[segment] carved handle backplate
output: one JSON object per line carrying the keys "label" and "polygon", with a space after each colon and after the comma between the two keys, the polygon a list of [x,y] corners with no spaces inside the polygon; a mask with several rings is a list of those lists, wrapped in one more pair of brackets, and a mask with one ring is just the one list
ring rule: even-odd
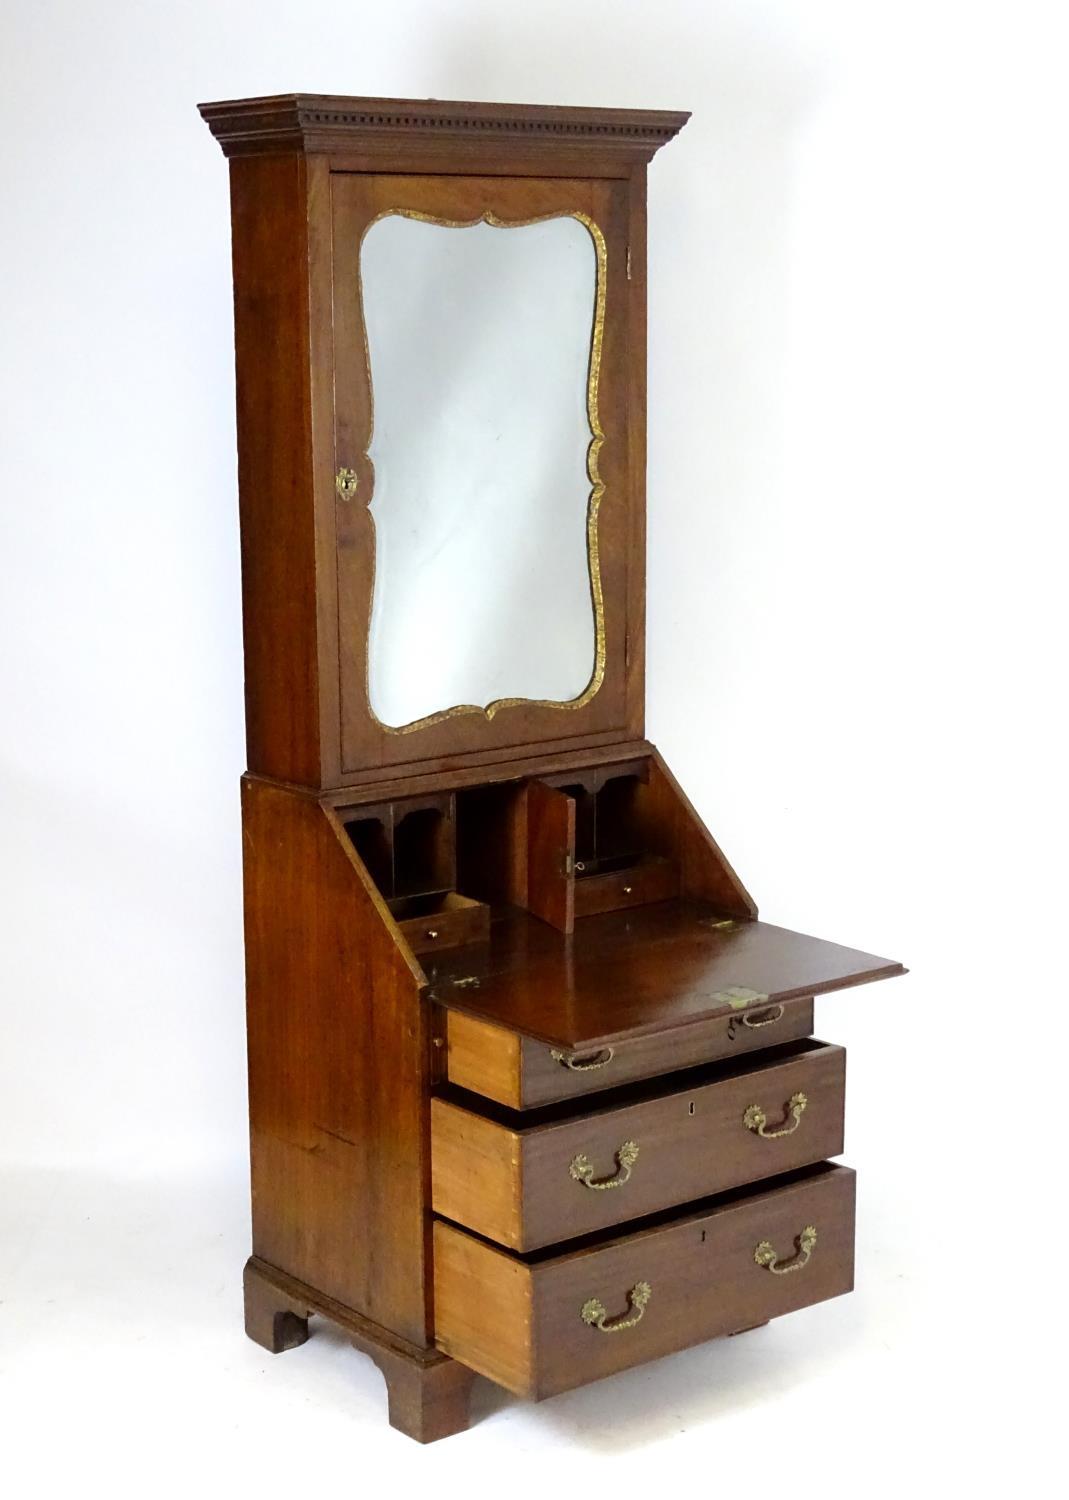
{"label": "carved handle backplate", "polygon": [[808,1264],[817,1241],[817,1228],[809,1224],[795,1238],[796,1253],[792,1258],[781,1262],[771,1242],[767,1240],[761,1241],[754,1249],[754,1260],[756,1264],[778,1275],[786,1274],[803,1269]]}
{"label": "carved handle backplate", "polygon": [[628,1311],[610,1320],[604,1305],[595,1297],[584,1303],[580,1311],[580,1317],[584,1323],[604,1333],[612,1333],[632,1328],[640,1322],[652,1294],[651,1284],[642,1280],[627,1293]]}
{"label": "carved handle backplate", "polygon": [[639,1146],[635,1141],[628,1140],[621,1145],[615,1154],[616,1172],[611,1176],[595,1180],[593,1166],[586,1155],[582,1153],[575,1156],[569,1165],[569,1174],[573,1179],[594,1190],[605,1190],[620,1187],[630,1179],[632,1168],[639,1155]]}

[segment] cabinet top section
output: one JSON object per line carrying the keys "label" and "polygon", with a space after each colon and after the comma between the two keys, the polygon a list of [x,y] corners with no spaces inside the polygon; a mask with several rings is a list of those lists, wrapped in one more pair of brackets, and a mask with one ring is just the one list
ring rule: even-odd
{"label": "cabinet top section", "polygon": [[684,112],[426,100],[407,100],[307,94],[282,95],[201,104],[198,109],[228,157],[295,151],[307,153],[357,153],[400,146],[455,153],[460,145],[495,142],[504,147],[535,147],[591,148],[623,161],[649,161],[658,149],[674,137],[690,117]]}
{"label": "cabinet top section", "polygon": [[684,125],[686,114],[290,95],[199,106],[230,162],[249,770],[297,784],[328,789],[543,753],[623,745],[644,735],[645,527],[646,161]]}

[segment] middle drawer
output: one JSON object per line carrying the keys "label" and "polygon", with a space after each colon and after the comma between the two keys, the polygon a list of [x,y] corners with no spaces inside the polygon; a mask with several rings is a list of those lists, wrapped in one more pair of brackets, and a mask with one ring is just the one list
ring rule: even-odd
{"label": "middle drawer", "polygon": [[846,1051],[838,1046],[812,1041],[675,1080],[661,1091],[576,1114],[563,1114],[561,1106],[531,1123],[504,1110],[485,1113],[441,1096],[431,1100],[433,1211],[518,1252],[528,1252],[832,1157],[842,1153]]}

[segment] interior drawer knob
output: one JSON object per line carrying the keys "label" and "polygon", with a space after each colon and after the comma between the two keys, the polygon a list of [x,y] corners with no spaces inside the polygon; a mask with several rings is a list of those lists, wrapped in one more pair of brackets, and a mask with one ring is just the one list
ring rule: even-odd
{"label": "interior drawer knob", "polygon": [[624,1185],[630,1178],[633,1166],[639,1154],[639,1147],[636,1142],[629,1140],[623,1143],[615,1153],[616,1171],[612,1176],[599,1179],[594,1179],[594,1168],[586,1155],[581,1153],[575,1156],[569,1166],[570,1176],[588,1188],[596,1190],[607,1190]]}
{"label": "interior drawer knob", "polygon": [[601,1332],[609,1333],[626,1330],[637,1325],[641,1320],[652,1293],[651,1284],[641,1280],[627,1293],[628,1311],[610,1320],[604,1306],[599,1299],[593,1298],[584,1303],[580,1311],[580,1316],[583,1322]]}
{"label": "interior drawer knob", "polygon": [[768,1269],[774,1274],[780,1275],[803,1269],[808,1263],[817,1242],[817,1228],[809,1224],[795,1238],[796,1254],[788,1260],[781,1262],[771,1242],[767,1240],[761,1241],[754,1249],[754,1261],[758,1266]]}
{"label": "interior drawer knob", "polygon": [[560,1049],[551,1049],[551,1058],[562,1066],[574,1071],[584,1072],[599,1069],[607,1065],[612,1059],[614,1055],[614,1049],[610,1046],[593,1053],[579,1056],[569,1055]]}
{"label": "interior drawer knob", "polygon": [[798,1127],[808,1102],[806,1094],[798,1091],[789,1100],[784,1108],[784,1117],[781,1125],[771,1130],[767,1128],[767,1117],[760,1105],[752,1104],[745,1111],[742,1118],[743,1126],[764,1139],[772,1140],[791,1135]]}

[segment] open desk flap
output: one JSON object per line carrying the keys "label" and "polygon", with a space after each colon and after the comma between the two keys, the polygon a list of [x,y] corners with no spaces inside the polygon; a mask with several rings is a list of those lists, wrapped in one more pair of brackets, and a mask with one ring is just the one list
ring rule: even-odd
{"label": "open desk flap", "polygon": [[700,902],[678,901],[588,918],[567,938],[522,913],[509,913],[492,924],[490,945],[457,949],[423,965],[434,1000],[564,1049],[588,1048],[786,1000],[836,990],[907,972],[901,964],[761,922],[725,919]]}

